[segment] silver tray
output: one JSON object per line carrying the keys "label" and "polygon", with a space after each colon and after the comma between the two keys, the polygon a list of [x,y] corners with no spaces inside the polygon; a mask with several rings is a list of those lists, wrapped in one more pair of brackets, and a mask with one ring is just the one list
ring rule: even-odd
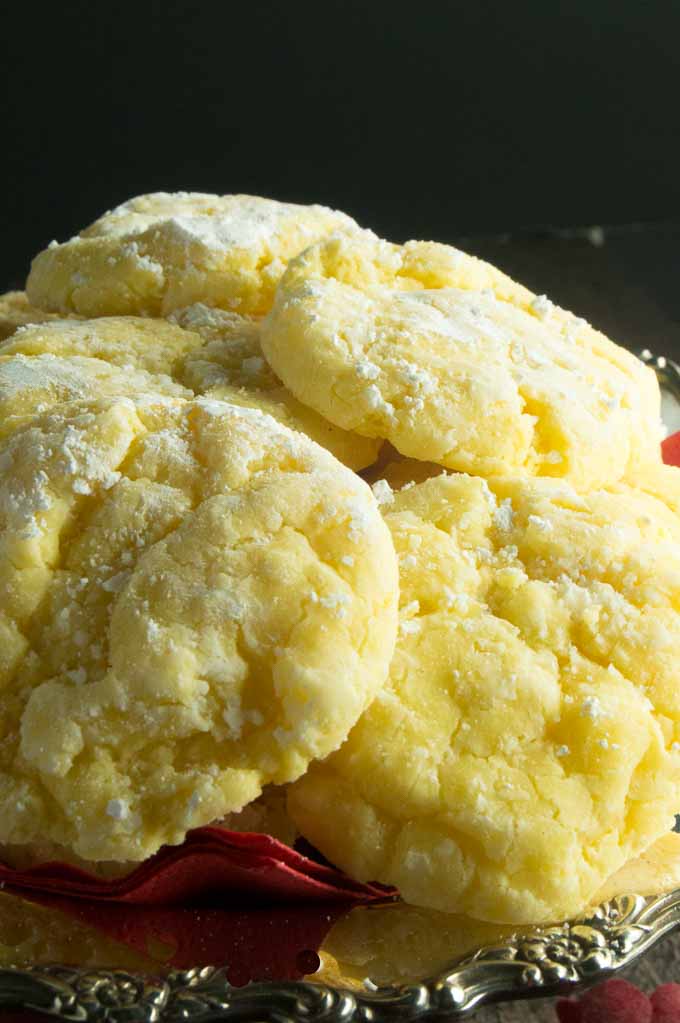
{"label": "silver tray", "polygon": [[[431,976],[395,986],[381,987],[351,979],[313,981],[257,983],[235,988],[227,980],[226,969],[209,967],[167,972],[156,976],[115,969],[34,964],[0,968],[0,1009],[36,1011],[71,1023],[149,1023],[184,1020],[199,1023],[211,1020],[325,1023],[377,1023],[394,1020],[428,1021],[465,1018],[486,1003],[568,994],[626,968],[680,924],[680,889],[665,894],[645,897],[634,893],[618,895],[577,920],[554,925],[529,928],[455,959]],[[680,367],[645,350],[640,357],[656,370],[664,391],[664,418],[670,429],[680,429]]]}
{"label": "silver tray", "polygon": [[469,1016],[482,1005],[494,1002],[568,994],[628,966],[680,923],[680,889],[669,894],[650,898],[621,894],[582,919],[554,926],[534,928],[498,946],[482,948],[454,963],[445,972],[414,984],[364,991],[313,982],[254,983],[243,987],[231,987],[222,969],[211,968],[177,971],[156,977],[115,970],[93,970],[55,966],[13,967],[0,970],[0,1008],[32,1010],[75,1023],[109,1020],[124,1023],[185,1020],[200,1023],[210,1020],[267,1021],[274,1023],[350,1023],[367,1021],[461,1019]]}

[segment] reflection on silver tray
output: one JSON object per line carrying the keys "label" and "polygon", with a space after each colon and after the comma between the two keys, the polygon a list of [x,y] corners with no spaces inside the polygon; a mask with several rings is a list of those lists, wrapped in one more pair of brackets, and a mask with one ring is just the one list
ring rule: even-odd
{"label": "reflection on silver tray", "polygon": [[656,356],[648,349],[644,349],[639,354],[640,359],[646,364],[652,367],[655,371],[659,379],[662,389],[667,389],[680,402],[680,367],[673,361],[664,356]]}
{"label": "reflection on silver tray", "polygon": [[304,1020],[308,1023],[437,1019],[443,1015],[461,1019],[486,1002],[562,994],[581,984],[594,982],[628,965],[680,922],[680,891],[650,898],[624,894],[602,905],[590,915],[570,923],[531,929],[499,946],[483,948],[453,964],[446,972],[417,984],[359,992],[313,983],[258,983],[239,988],[228,985],[224,970],[209,968],[172,972],[156,979],[118,971],[92,971],[61,967],[8,968],[0,971],[0,1007],[31,1009],[65,1020],[128,1023],[153,1023],[159,1019],[195,1023],[217,1019],[283,1022]]}
{"label": "reflection on silver tray", "polygon": [[[484,947],[455,961],[437,975],[412,984],[374,989],[374,985],[353,988],[310,982],[254,983],[241,988],[229,985],[225,969],[207,968],[169,972],[156,977],[113,970],[38,965],[0,968],[0,1008],[32,1010],[75,1023],[154,1023],[158,1020],[203,1023],[214,1020],[326,1023],[377,1023],[394,1020],[425,1020],[465,1018],[485,1003],[569,993],[583,985],[593,983],[629,965],[680,923],[680,889],[667,894],[647,897],[632,894],[619,895],[576,921],[527,929],[497,945]],[[640,357],[656,371],[676,420],[680,426],[680,367],[645,350]]]}

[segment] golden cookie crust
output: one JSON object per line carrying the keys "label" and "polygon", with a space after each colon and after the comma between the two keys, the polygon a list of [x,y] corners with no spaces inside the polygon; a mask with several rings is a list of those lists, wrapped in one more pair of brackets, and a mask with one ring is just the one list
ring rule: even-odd
{"label": "golden cookie crust", "polygon": [[[457,959],[483,946],[497,946],[508,943],[516,927],[479,921],[472,918],[398,903],[377,907],[358,907],[335,923],[323,943],[322,972],[316,978],[319,982],[352,980],[360,985],[367,978],[379,985],[415,982],[444,971]],[[680,835],[670,834],[660,839],[640,857],[624,865],[594,896],[593,907],[624,893],[651,895],[669,892],[680,885]]]}
{"label": "golden cookie crust", "polygon": [[53,243],[34,258],[27,284],[28,300],[46,310],[87,316],[118,315],[162,316],[197,302],[250,314],[262,314],[270,308],[275,288],[288,260],[311,243],[336,230],[356,230],[356,224],[348,215],[317,205],[294,205],[256,196],[161,192],[135,197],[109,212],[64,244]]}
{"label": "golden cookie crust", "polygon": [[89,320],[57,319],[43,325],[26,326],[0,345],[0,357],[15,355],[34,356],[49,354],[63,358],[76,357],[96,358],[126,370],[130,369],[177,379],[188,356],[205,345],[205,339],[197,333],[165,320],[130,317],[105,317]]}
{"label": "golden cookie crust", "polygon": [[373,464],[378,457],[381,441],[344,430],[335,426],[316,412],[299,402],[275,375],[264,359],[260,342],[261,320],[211,308],[199,303],[172,315],[173,321],[189,330],[199,333],[206,341],[205,345],[187,356],[178,379],[197,394],[204,394],[239,405],[258,408],[292,429],[299,430],[324,447],[351,469],[359,471]]}
{"label": "golden cookie crust", "polygon": [[[285,786],[267,786],[261,795],[238,812],[227,814],[222,820],[211,822],[211,826],[224,828],[231,831],[264,833],[292,847],[299,834],[287,812]],[[27,845],[0,845],[0,861],[15,869],[24,870],[40,864],[57,861],[71,864],[105,879],[111,879],[126,876],[140,864],[128,861],[95,861],[85,860],[65,846],[43,841]]]}
{"label": "golden cookie crust", "polygon": [[6,436],[32,416],[40,414],[61,403],[107,396],[135,396],[140,400],[158,401],[160,396],[172,398],[192,398],[192,392],[164,376],[156,376],[141,370],[118,367],[100,359],[77,356],[64,358],[50,354],[31,356],[18,355],[4,356],[0,347],[0,437]]}
{"label": "golden cookie crust", "polygon": [[287,811],[286,786],[267,786],[261,796],[246,806],[240,812],[227,815],[224,819],[215,824],[231,831],[267,834],[292,848],[299,834]]}
{"label": "golden cookie crust", "polygon": [[446,472],[443,468],[435,463],[422,461],[404,457],[400,457],[387,463],[382,469],[381,476],[389,485],[391,489],[400,490],[409,485],[423,482],[428,479]]}
{"label": "golden cookie crust", "polygon": [[11,336],[20,327],[32,324],[48,321],[56,318],[56,314],[43,311],[31,306],[25,292],[19,291],[11,291],[0,295],[0,341]]}
{"label": "golden cookie crust", "polygon": [[180,843],[189,828],[215,821],[253,801],[266,783],[283,784],[301,775],[310,760],[337,748],[385,678],[396,632],[397,567],[390,536],[367,485],[321,448],[258,412],[207,399],[137,403],[128,398],[61,405],[0,443],[0,680],[3,691],[0,754],[0,843],[56,842],[86,860],[142,860],[164,843]]}
{"label": "golden cookie crust", "polygon": [[608,484],[645,461],[660,461],[660,400],[658,384],[651,370],[584,322],[516,284],[493,267],[448,246],[423,241],[394,246],[366,232],[331,237],[308,248],[289,265],[279,287],[273,309],[263,325],[262,344],[267,361],[299,400],[343,428],[390,441],[402,454],[482,476],[510,474],[565,477],[581,489]]}
{"label": "golden cookie crust", "polygon": [[669,501],[623,484],[582,496],[562,481],[521,479],[491,480],[454,475],[436,477],[381,499],[400,562],[400,634],[388,682],[337,753],[315,766],[289,790],[289,811],[303,834],[329,858],[355,877],[396,884],[407,902],[489,921],[512,924],[564,918],[580,911],[609,876],[671,828],[680,797],[680,519]]}
{"label": "golden cookie crust", "polygon": [[[150,377],[147,389],[151,392],[173,393],[185,396],[208,395],[240,406],[256,408],[272,416],[284,425],[305,434],[328,450],[347,466],[357,471],[374,463],[382,442],[340,429],[297,401],[275,376],[264,360],[259,341],[259,320],[197,304],[172,315],[172,321],[138,317],[102,317],[91,320],[59,320],[46,325],[20,330],[0,347],[0,360],[11,355],[43,356],[49,353],[62,359],[87,356],[108,362],[133,378],[140,371],[155,375],[155,379]],[[124,387],[118,393],[125,395],[144,389]]]}

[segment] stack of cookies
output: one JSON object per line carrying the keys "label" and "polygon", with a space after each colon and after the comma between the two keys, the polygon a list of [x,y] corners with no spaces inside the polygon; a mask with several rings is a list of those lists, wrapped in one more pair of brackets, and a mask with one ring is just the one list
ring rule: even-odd
{"label": "stack of cookies", "polygon": [[612,874],[670,831],[680,797],[680,472],[660,464],[660,392],[652,371],[589,325],[471,256],[437,242],[386,243],[342,213],[249,196],[146,195],[124,203],[64,244],[53,243],[34,259],[25,294],[11,293],[0,304],[0,695],[0,843],[7,862],[58,855],[76,862],[135,864],[208,822],[297,830],[334,864],[359,880],[396,885],[406,903],[508,924],[556,919],[579,912]]}

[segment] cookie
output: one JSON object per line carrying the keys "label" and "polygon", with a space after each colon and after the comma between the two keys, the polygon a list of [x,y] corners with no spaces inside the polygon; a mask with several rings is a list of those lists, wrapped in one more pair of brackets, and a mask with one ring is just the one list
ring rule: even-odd
{"label": "cookie", "polygon": [[0,295],[0,341],[12,335],[19,327],[51,320],[56,318],[55,314],[48,313],[37,309],[31,306],[25,293],[20,291],[11,291]]}
{"label": "cookie", "polygon": [[269,786],[263,791],[262,795],[237,813],[230,814],[216,824],[230,831],[266,834],[292,847],[299,835],[287,811],[286,787]]}
{"label": "cookie", "polygon": [[186,329],[200,333],[207,343],[187,356],[178,379],[197,394],[205,394],[239,405],[258,408],[292,429],[299,430],[323,446],[349,467],[358,471],[374,463],[381,447],[381,441],[344,430],[333,425],[313,410],[301,404],[282,384],[264,360],[260,343],[260,323],[257,319],[197,304],[172,315],[173,321]]}
{"label": "cookie", "polygon": [[609,876],[671,829],[680,798],[680,520],[671,503],[621,483],[583,496],[563,481],[521,478],[486,481],[461,474],[439,476],[389,495],[384,487],[382,506],[400,561],[400,635],[387,683],[339,751],[310,770],[289,792],[289,811],[301,831],[326,857],[359,879],[395,884],[409,903],[495,922],[513,924],[565,918],[580,911]]}
{"label": "cookie", "polygon": [[215,195],[182,192],[145,194],[127,201],[63,244],[53,243],[34,259],[27,283],[29,301],[49,311],[78,314],[89,317],[126,314],[160,316],[197,302],[250,314],[262,314],[270,308],[275,288],[288,260],[310,244],[333,231],[357,228],[349,216],[318,205],[302,206],[246,195]]}
{"label": "cookie", "polygon": [[104,317],[91,320],[58,320],[42,325],[25,327],[0,345],[0,357],[12,355],[32,356],[50,354],[61,357],[83,356],[97,358],[126,370],[131,369],[176,378],[181,372],[186,358],[194,351],[204,346],[204,338],[197,333],[161,319],[147,319],[140,317]]}
{"label": "cookie", "polygon": [[[268,786],[259,797],[238,812],[228,814],[220,820],[211,822],[211,826],[237,832],[264,833],[292,847],[298,834],[287,812],[285,787]],[[40,841],[29,845],[0,845],[0,862],[15,869],[24,870],[49,862],[64,862],[102,878],[109,880],[126,876],[140,864],[128,861],[94,861],[85,860],[73,853],[71,849],[51,842]]]}
{"label": "cookie", "polygon": [[[355,908],[335,923],[323,943],[322,972],[314,978],[320,983],[331,982],[363,981],[382,986],[421,981],[423,977],[449,972],[452,964],[459,958],[485,946],[496,947],[509,944],[516,929],[510,926],[483,922],[468,917],[425,909],[398,902],[383,906]],[[639,858],[624,865],[596,894],[593,907],[624,893],[651,895],[670,892],[680,884],[680,835],[670,834],[660,839]]]}
{"label": "cookie", "polygon": [[[433,463],[403,457],[399,457],[388,462],[382,467],[380,478],[385,480],[391,489],[400,490],[409,485],[423,482],[428,479],[446,472],[442,467]],[[376,480],[379,486],[381,486],[380,481]]]}
{"label": "cookie", "polygon": [[200,304],[174,314],[171,321],[138,317],[102,317],[91,320],[61,320],[42,326],[25,328],[0,346],[0,357],[19,354],[29,356],[51,353],[60,357],[94,356],[128,372],[139,370],[162,377],[165,383],[149,381],[148,389],[157,392],[171,388],[170,378],[176,382],[177,393],[212,396],[241,406],[258,408],[292,429],[302,432],[326,448],[352,469],[358,470],[375,462],[381,442],[336,428],[317,413],[298,402],[268,368],[260,350],[258,319],[213,309]]}
{"label": "cookie", "polygon": [[181,843],[187,830],[240,810],[258,796],[264,785],[286,783],[340,745],[385,678],[396,634],[397,567],[390,535],[367,485],[316,444],[258,412],[207,399],[137,403],[125,398],[60,405],[0,443],[0,682],[3,692],[0,732],[0,844],[57,843],[86,860],[140,861],[164,844]]}
{"label": "cookie", "polygon": [[516,284],[494,268],[448,246],[423,242],[391,245],[364,231],[317,242],[290,263],[278,289],[274,307],[263,326],[262,347],[269,364],[295,396],[341,428],[390,441],[402,454],[479,475],[563,476],[582,489],[614,482],[639,464],[660,459],[660,395],[653,371],[584,322]]}
{"label": "cookie", "polygon": [[31,417],[64,402],[108,396],[150,396],[151,400],[158,400],[159,394],[173,398],[194,397],[190,391],[165,376],[156,376],[140,370],[123,369],[98,359],[79,356],[64,358],[50,354],[31,356],[18,355],[4,356],[0,348],[0,437],[7,435]]}
{"label": "cookie", "polygon": [[680,469],[675,466],[663,464],[648,464],[636,472],[635,481],[636,487],[651,496],[656,498],[680,516]]}

